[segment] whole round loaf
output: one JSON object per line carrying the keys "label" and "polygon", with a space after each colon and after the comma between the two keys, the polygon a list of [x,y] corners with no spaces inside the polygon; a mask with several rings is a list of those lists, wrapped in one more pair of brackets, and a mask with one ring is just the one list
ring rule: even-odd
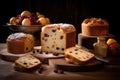
{"label": "whole round loaf", "polygon": [[99,18],[86,18],[88,19],[84,19],[81,25],[82,29],[82,35],[87,36],[107,36],[109,31],[109,24],[105,19]]}
{"label": "whole round loaf", "polygon": [[32,51],[34,47],[34,36],[32,34],[20,33],[12,33],[14,34],[10,34],[8,37],[6,41],[7,43],[7,50],[9,53],[18,54],[22,54]]}

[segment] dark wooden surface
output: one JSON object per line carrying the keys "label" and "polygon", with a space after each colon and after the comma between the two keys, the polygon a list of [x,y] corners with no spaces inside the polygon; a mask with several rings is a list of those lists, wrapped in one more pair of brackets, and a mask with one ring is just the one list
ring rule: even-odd
{"label": "dark wooden surface", "polygon": [[[54,61],[51,61],[54,59],[50,60],[48,61],[52,63],[48,64],[43,64],[43,69],[45,69],[41,72],[43,73],[38,73],[38,71],[36,71],[32,73],[18,72],[13,69],[13,62],[10,62],[3,60],[0,59],[0,80],[24,80],[22,79],[27,80],[120,80],[120,57],[111,57],[110,59],[109,57],[110,63],[111,64],[105,64],[103,68],[92,71],[82,71],[74,72],[64,71],[64,74],[56,73],[54,72],[55,68],[54,65],[51,64],[54,64]],[[6,48],[6,44],[0,44],[0,50],[1,50]]]}

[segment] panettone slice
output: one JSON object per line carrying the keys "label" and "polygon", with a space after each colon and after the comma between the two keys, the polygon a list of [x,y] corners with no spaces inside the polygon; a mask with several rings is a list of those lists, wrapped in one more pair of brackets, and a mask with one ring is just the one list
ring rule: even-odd
{"label": "panettone slice", "polygon": [[37,70],[41,65],[42,63],[39,59],[35,57],[31,54],[25,54],[25,55],[18,58],[14,63],[14,69],[17,71],[29,72]]}

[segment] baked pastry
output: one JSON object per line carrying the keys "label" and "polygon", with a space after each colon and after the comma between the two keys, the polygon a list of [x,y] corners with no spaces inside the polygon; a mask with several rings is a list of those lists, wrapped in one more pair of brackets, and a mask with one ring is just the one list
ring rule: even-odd
{"label": "baked pastry", "polygon": [[66,62],[71,63],[83,64],[87,63],[92,60],[93,60],[95,55],[93,53],[89,52],[88,51],[83,49],[78,46],[73,46],[75,47],[71,47],[64,50],[65,54],[65,58]]}
{"label": "baked pastry", "polygon": [[29,72],[37,70],[41,65],[42,63],[39,59],[35,57],[31,54],[26,54],[20,57],[16,60],[15,61],[13,65],[13,67],[16,71]]}
{"label": "baked pastry", "polygon": [[64,50],[67,48],[74,46],[75,46],[76,42],[76,31],[75,27],[71,24],[62,23],[59,23],[55,24],[50,24],[42,27],[41,36],[41,51],[43,52],[47,52],[60,54],[64,54]]}
{"label": "baked pastry", "polygon": [[99,18],[88,18],[84,20],[83,21],[81,25],[82,29],[82,35],[87,36],[107,36],[109,31],[108,27],[109,29],[109,24],[105,19]]}
{"label": "baked pastry", "polygon": [[32,34],[20,33],[12,33],[14,34],[10,34],[8,37],[6,41],[8,42],[6,42],[7,44],[7,50],[9,53],[18,54],[22,54],[32,51],[34,47],[34,36]]}

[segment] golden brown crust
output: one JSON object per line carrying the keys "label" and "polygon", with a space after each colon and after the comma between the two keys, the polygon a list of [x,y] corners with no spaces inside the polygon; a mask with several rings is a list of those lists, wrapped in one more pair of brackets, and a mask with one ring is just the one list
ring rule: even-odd
{"label": "golden brown crust", "polygon": [[[66,34],[66,48],[68,48],[76,45],[76,31],[69,33]],[[70,39],[71,38],[73,39]]]}
{"label": "golden brown crust", "polygon": [[108,22],[104,19],[100,18],[89,18],[85,19],[82,23],[82,24],[92,26],[109,26]]}
{"label": "golden brown crust", "polygon": [[17,40],[7,40],[7,51],[10,53],[18,54],[22,54],[23,53],[24,54],[25,53],[24,50],[25,46],[24,48],[24,41],[20,40],[16,41]]}
{"label": "golden brown crust", "polygon": [[[7,45],[7,50],[9,53],[18,54],[22,54],[32,51],[34,46],[34,36],[30,34],[25,34],[27,35],[23,37],[15,38],[14,34],[11,38],[9,36],[6,41]],[[29,48],[28,50],[29,46],[31,46],[30,50]],[[25,43],[28,43],[29,41],[29,45]],[[11,35],[12,35],[12,34],[11,33]],[[27,45],[27,46],[26,47],[26,45]]]}
{"label": "golden brown crust", "polygon": [[88,36],[107,36],[108,34],[108,32],[109,28],[108,30],[109,24],[105,19],[99,18],[90,18],[83,20],[83,21],[81,25],[82,29],[82,34]]}

